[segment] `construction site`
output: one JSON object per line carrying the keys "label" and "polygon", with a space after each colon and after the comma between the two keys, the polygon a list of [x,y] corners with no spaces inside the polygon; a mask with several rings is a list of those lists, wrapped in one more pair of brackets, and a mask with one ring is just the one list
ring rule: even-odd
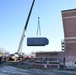
{"label": "construction site", "polygon": [[[55,68],[53,67],[57,68],[61,68],[65,69],[63,68],[72,69],[76,69],[76,9],[64,10],[61,11],[63,25],[64,35],[64,39],[61,40],[61,51],[57,51],[59,52],[55,51],[51,52],[52,51],[48,52],[36,52],[35,57],[29,57],[29,56],[24,59],[24,56],[21,55],[22,51],[22,45],[24,40],[25,34],[28,24],[32,11],[35,1],[36,0],[33,0],[28,16],[23,30],[19,45],[18,49],[16,53],[12,54],[11,55],[6,57],[6,61],[10,61],[11,59],[16,62],[19,61],[19,62],[24,61],[31,61],[33,62],[33,66],[37,68]],[[27,46],[45,46],[49,44],[49,39],[46,37],[30,37],[28,38],[27,39]],[[40,26],[40,16],[38,16],[38,28],[37,33],[38,35],[38,30],[41,35]]]}

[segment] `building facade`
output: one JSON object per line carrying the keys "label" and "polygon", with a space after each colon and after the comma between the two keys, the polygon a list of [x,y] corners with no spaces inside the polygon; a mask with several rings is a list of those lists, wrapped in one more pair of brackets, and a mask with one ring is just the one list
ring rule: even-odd
{"label": "building facade", "polygon": [[60,61],[60,63],[63,63],[64,56],[64,52],[60,51],[62,52],[36,52],[36,58],[44,58],[42,59],[48,58],[54,60],[52,59]]}
{"label": "building facade", "polygon": [[76,9],[72,9],[70,10],[66,10],[62,11],[62,17],[64,32],[64,37],[65,51],[66,65],[72,65],[72,66],[76,64]]}

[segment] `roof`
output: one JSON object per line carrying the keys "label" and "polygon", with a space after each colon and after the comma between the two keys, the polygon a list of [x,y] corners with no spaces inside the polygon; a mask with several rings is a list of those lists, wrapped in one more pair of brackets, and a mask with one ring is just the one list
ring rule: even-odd
{"label": "roof", "polygon": [[76,11],[76,8],[74,9],[62,10],[62,12],[67,12],[72,11]]}
{"label": "roof", "polygon": [[42,53],[41,54],[49,53],[53,54],[56,53],[54,54],[60,53],[64,53],[61,51],[56,51],[58,52],[52,51],[54,52],[35,52],[38,54]]}

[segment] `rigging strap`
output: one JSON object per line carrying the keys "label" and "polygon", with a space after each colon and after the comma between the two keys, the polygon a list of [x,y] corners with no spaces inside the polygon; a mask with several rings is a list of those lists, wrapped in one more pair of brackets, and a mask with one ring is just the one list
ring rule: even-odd
{"label": "rigging strap", "polygon": [[41,33],[40,22],[40,17],[38,17],[38,22],[37,31],[37,35],[38,37],[38,33],[41,37]]}

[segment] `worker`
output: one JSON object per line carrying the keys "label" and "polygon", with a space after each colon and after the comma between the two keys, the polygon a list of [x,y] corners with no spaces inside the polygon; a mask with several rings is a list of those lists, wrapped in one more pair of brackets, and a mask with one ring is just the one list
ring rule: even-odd
{"label": "worker", "polygon": [[0,54],[0,64],[2,61],[2,56]]}

